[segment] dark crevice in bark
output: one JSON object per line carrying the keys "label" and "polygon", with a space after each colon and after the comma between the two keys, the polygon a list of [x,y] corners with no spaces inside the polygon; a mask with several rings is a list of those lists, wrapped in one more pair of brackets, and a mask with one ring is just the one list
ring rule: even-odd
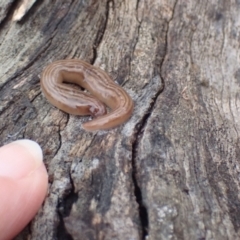
{"label": "dark crevice in bark", "polygon": [[112,3],[112,0],[108,0],[106,4],[105,17],[103,25],[99,30],[96,36],[96,38],[93,44],[93,58],[90,63],[93,64],[94,64],[95,61],[97,57],[97,49],[102,40],[103,37],[106,29],[109,16],[109,6],[111,1]]}
{"label": "dark crevice in bark", "polygon": [[29,20],[29,19],[32,15],[32,13],[36,12],[39,7],[43,2],[44,1],[38,0],[36,1],[35,1],[31,7],[27,10],[23,16],[18,22],[19,24],[23,24],[27,21]]}
{"label": "dark crevice in bark", "polygon": [[[31,65],[27,66],[27,68],[28,68],[36,62],[45,54],[50,47],[52,43],[52,41],[57,33],[58,29],[58,28],[60,25],[64,20],[64,19],[68,14],[71,8],[71,6],[73,3],[73,1],[72,0],[68,7],[68,10],[64,16],[59,21],[54,27],[54,29],[52,29],[51,34],[48,34],[49,36],[46,40],[40,47],[35,50],[34,54],[31,55],[33,56],[30,56],[29,60],[31,64]],[[44,34],[46,27],[46,26],[41,29]]]}
{"label": "dark crevice in bark", "polygon": [[32,104],[38,96],[39,97],[41,95],[41,91],[40,91],[34,96],[33,96],[31,100],[29,100]]}
{"label": "dark crevice in bark", "polygon": [[[52,31],[53,35],[50,36],[41,46],[37,48],[31,56],[29,56],[29,60],[27,64],[20,69],[19,69],[14,73],[12,77],[8,78],[10,79],[4,83],[0,86],[0,91],[5,89],[4,88],[4,87],[8,87],[8,83],[9,84],[14,80],[19,77],[26,72],[27,68],[28,69],[36,63],[43,55],[43,54],[47,52],[47,51],[50,47],[53,39],[57,33],[58,26],[60,25],[64,18],[62,18],[56,25]],[[15,8],[12,10],[14,11],[16,7],[18,3],[17,1],[16,5],[14,2],[14,6]],[[34,4],[34,8],[36,8],[40,5],[38,4],[35,6]],[[69,9],[70,9],[72,2],[69,7]],[[68,13],[68,12],[64,15],[66,16]],[[0,30],[1,28],[1,22],[0,24]],[[42,31],[44,32],[43,28]],[[6,108],[8,107],[7,105]],[[11,14],[12,16],[12,13]],[[8,19],[7,20],[8,22]]]}
{"label": "dark crevice in bark", "polygon": [[16,9],[16,8],[19,4],[21,0],[16,0],[11,3],[9,5],[6,9],[7,12],[5,17],[4,17],[0,23],[0,29],[4,29],[4,25],[9,23],[11,21],[9,21],[13,14]]}
{"label": "dark crevice in bark", "polygon": [[[72,206],[78,199],[78,193],[75,192],[75,189],[73,180],[71,174],[71,172],[69,172],[69,176],[71,187],[70,191],[64,196],[63,200],[60,200],[58,205],[57,207],[57,211],[59,218],[59,224],[57,228],[57,239],[60,240],[73,240],[72,236],[68,233],[65,227],[64,222],[64,218],[69,216],[72,208]],[[90,148],[96,136],[96,134],[94,134],[92,140],[90,144],[85,150],[86,153],[89,148]],[[59,148],[60,150],[61,145],[61,143]],[[69,118],[68,116],[68,120],[69,122]],[[57,151],[56,154],[58,151],[57,149]]]}
{"label": "dark crevice in bark", "polygon": [[[138,205],[139,216],[141,224],[141,228],[142,240],[146,239],[147,235],[148,237],[148,232],[149,224],[147,207],[144,205],[142,196],[142,192],[137,179],[137,168],[136,164],[137,158],[138,153],[137,153],[139,141],[138,140],[139,135],[140,135],[143,128],[143,124],[146,119],[145,119],[149,114],[147,110],[147,114],[146,114],[141,122],[138,126],[138,128],[134,138],[134,140],[132,148],[132,179],[134,187],[134,194],[136,198],[136,201]],[[133,53],[135,49],[138,42],[139,36],[139,32],[141,27],[142,21],[140,21],[138,26],[137,33],[137,37],[133,47],[133,52],[132,50]],[[131,70],[131,63],[130,65],[130,72]]]}
{"label": "dark crevice in bark", "polygon": [[137,0],[136,6],[136,10],[138,10],[140,0]]}
{"label": "dark crevice in bark", "polygon": [[60,127],[58,132],[59,140],[59,145],[56,151],[56,154],[58,152],[62,145],[62,140]]}
{"label": "dark crevice in bark", "polygon": [[[4,32],[5,25],[9,25],[7,24],[11,23],[11,19],[15,10],[18,5],[20,1],[21,0],[17,0],[12,2],[11,2],[7,8],[5,9],[6,13],[4,17],[1,19],[0,20],[0,34],[1,32],[3,30]],[[1,39],[0,46],[4,43],[5,39],[5,35],[6,37],[10,29],[10,27],[8,27],[7,30],[3,36],[2,35],[1,33],[0,36],[1,35]]]}
{"label": "dark crevice in bark", "polygon": [[145,205],[142,196],[141,186],[140,186],[138,178],[138,169],[136,165],[138,156],[139,143],[141,142],[142,136],[146,125],[154,107],[157,99],[161,92],[163,91],[164,87],[162,87],[156,94],[152,100],[152,102],[148,109],[147,109],[146,113],[137,127],[138,127],[134,140],[133,144],[132,155],[132,167],[133,171],[132,172],[132,176],[134,187],[134,192],[136,199],[137,202],[139,206],[139,215],[141,223],[142,231],[142,240],[146,239],[147,235],[148,237],[148,232],[149,224],[147,207]]}
{"label": "dark crevice in bark", "polygon": [[58,212],[59,218],[59,224],[57,228],[57,239],[60,240],[73,240],[72,236],[68,233],[65,227],[62,215],[59,213]]}
{"label": "dark crevice in bark", "polygon": [[134,195],[135,195],[138,206],[139,216],[141,223],[142,236],[142,240],[146,239],[147,235],[148,237],[148,232],[149,224],[147,207],[145,206],[143,202],[141,189],[139,186],[137,179],[137,173],[136,160],[138,141],[136,140],[133,144],[133,150],[132,157],[133,155],[132,162],[132,176],[134,187]]}
{"label": "dark crevice in bark", "polygon": [[58,211],[59,220],[59,224],[57,228],[57,233],[56,235],[58,240],[73,240],[72,236],[68,233],[65,227],[62,214]]}
{"label": "dark crevice in bark", "polygon": [[70,192],[65,198],[62,206],[64,207],[62,213],[64,217],[70,216],[69,215],[72,208],[72,205],[76,202],[78,198],[78,194],[76,192],[75,194],[75,189],[74,185],[73,180],[70,173],[69,172],[69,177],[71,185],[71,190]]}
{"label": "dark crevice in bark", "polygon": [[[133,144],[132,155],[132,176],[134,187],[134,193],[136,197],[136,200],[139,206],[139,215],[141,223],[142,229],[142,239],[144,240],[147,238],[148,234],[149,226],[148,211],[143,199],[141,188],[138,176],[138,170],[137,163],[139,144],[141,141],[144,131],[144,130],[151,115],[156,102],[159,96],[164,90],[165,85],[164,80],[161,73],[162,71],[162,66],[166,57],[168,46],[168,39],[169,25],[171,21],[173,18],[175,9],[177,2],[177,0],[174,4],[172,15],[171,19],[168,22],[165,38],[165,50],[164,55],[161,61],[159,63],[157,60],[157,55],[155,64],[156,68],[156,74],[159,74],[160,77],[162,82],[162,87],[158,90],[153,98],[151,103],[141,121],[138,125]],[[140,28],[140,27],[141,23],[138,29],[138,33]]]}
{"label": "dark crevice in bark", "polygon": [[[11,84],[11,82],[23,75],[26,71],[28,69],[33,65],[34,65],[36,61],[40,58],[43,53],[46,52],[49,47],[51,43],[49,45],[48,42],[45,42],[44,47],[41,51],[34,56],[34,58],[30,59],[29,57],[29,62],[24,66],[20,69],[15,72],[12,77],[11,77],[4,83],[0,86],[0,91],[4,91],[5,88],[9,87],[9,84]],[[6,107],[7,109],[10,105],[10,101],[9,103]]]}
{"label": "dark crevice in bark", "polygon": [[71,188],[70,193],[65,196],[63,200],[59,202],[57,209],[58,214],[59,218],[59,224],[57,228],[57,239],[60,240],[73,240],[72,236],[66,230],[63,218],[69,216],[73,203],[77,201],[78,197],[78,195],[79,194],[75,193],[75,190],[71,174],[69,174],[70,184],[71,182]]}
{"label": "dark crevice in bark", "polygon": [[58,135],[59,145],[58,146],[53,157],[54,158],[56,156],[62,145],[62,139],[60,125],[58,125],[58,133],[57,131]]}
{"label": "dark crevice in bark", "polygon": [[69,113],[68,115],[67,113],[67,118],[64,128],[65,129],[68,124],[70,117]]}

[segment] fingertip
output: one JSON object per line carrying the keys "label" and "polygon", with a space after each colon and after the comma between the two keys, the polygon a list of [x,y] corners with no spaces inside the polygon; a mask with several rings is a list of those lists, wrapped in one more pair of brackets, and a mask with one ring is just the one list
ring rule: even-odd
{"label": "fingertip", "polygon": [[0,176],[9,177],[15,179],[20,179],[26,176],[39,167],[43,164],[43,156],[42,151],[39,145],[35,142],[27,139],[18,140],[4,146],[0,148]]}
{"label": "fingertip", "polygon": [[46,196],[48,185],[48,175],[43,162],[43,155],[40,147],[36,142],[25,139],[23,140],[19,140],[6,145],[0,148],[0,214],[2,221],[0,221],[0,240],[11,239],[20,231],[24,228],[37,212],[44,200]]}
{"label": "fingertip", "polygon": [[35,161],[39,162],[41,164],[43,160],[43,155],[42,150],[40,146],[37,142],[27,139],[20,139],[22,140],[18,140],[12,143],[14,144],[18,144],[25,148],[29,153],[30,154],[31,154]]}
{"label": "fingertip", "polygon": [[11,239],[17,235],[32,219],[36,214],[41,206],[46,196],[48,184],[48,180],[46,170],[43,165],[39,168],[36,171],[26,177],[16,181],[13,179],[0,176],[0,214],[1,218],[0,225],[0,240]]}

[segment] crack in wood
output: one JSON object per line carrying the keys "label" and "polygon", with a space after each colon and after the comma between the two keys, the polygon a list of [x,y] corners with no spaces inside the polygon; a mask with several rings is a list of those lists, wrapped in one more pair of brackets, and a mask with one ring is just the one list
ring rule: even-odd
{"label": "crack in wood", "polygon": [[42,1],[36,0],[22,0],[20,4],[17,7],[13,15],[13,16],[12,20],[15,21],[23,23],[23,21],[27,20],[28,16],[30,16],[32,15],[31,12],[34,12],[41,3],[42,5]]}
{"label": "crack in wood", "polygon": [[73,203],[77,201],[78,197],[78,194],[75,193],[75,190],[73,180],[71,176],[71,173],[69,173],[69,176],[71,187],[70,193],[61,201],[59,203],[57,207],[57,212],[59,219],[59,224],[57,228],[57,232],[56,235],[58,240],[73,240],[72,236],[69,234],[65,226],[64,221],[64,217],[65,217],[69,216]]}
{"label": "crack in wood", "polygon": [[16,0],[11,2],[10,3],[6,8],[5,10],[6,12],[5,16],[0,20],[0,29],[4,29],[4,26],[9,23],[9,20],[12,16],[16,8],[19,4],[22,1],[20,0]]}
{"label": "crack in wood", "polygon": [[[142,195],[141,187],[138,180],[138,173],[136,164],[138,156],[139,142],[140,144],[144,131],[145,127],[147,124],[148,120],[152,113],[154,107],[159,95],[163,92],[165,87],[164,80],[161,73],[163,64],[166,57],[168,45],[168,39],[169,25],[172,19],[173,19],[175,7],[176,7],[177,1],[174,4],[173,10],[172,12],[172,16],[168,22],[167,27],[167,29],[165,33],[165,50],[164,57],[159,61],[161,62],[157,63],[157,55],[156,57],[155,68],[157,73],[160,77],[162,82],[162,86],[157,92],[152,100],[151,104],[150,105],[138,126],[137,132],[136,132],[133,144],[132,153],[132,177],[134,188],[134,192],[139,208],[139,215],[141,223],[142,231],[142,240],[143,240],[147,239],[149,228],[148,210],[146,204],[145,206],[144,201]],[[136,43],[137,45],[139,34],[139,30],[141,26],[141,22],[140,21],[138,31],[138,35]]]}
{"label": "crack in wood", "polygon": [[155,104],[158,97],[163,90],[164,89],[164,85],[163,83],[163,87],[158,91],[153,99],[151,104],[147,110],[146,113],[142,119],[142,120],[138,126],[138,129],[134,139],[135,139],[132,146],[132,177],[134,188],[134,193],[136,197],[136,200],[138,204],[139,208],[139,215],[142,227],[142,239],[145,240],[148,235],[149,224],[147,207],[144,204],[142,196],[141,188],[138,182],[138,173],[136,165],[136,163],[138,156],[138,146],[141,141],[145,127],[147,124],[149,117],[150,117]]}
{"label": "crack in wood", "polygon": [[100,44],[102,40],[107,27],[108,17],[109,19],[109,14],[110,2],[112,2],[112,0],[108,0],[106,3],[105,17],[103,25],[103,27],[99,29],[97,34],[96,35],[96,39],[94,40],[93,49],[93,57],[91,61],[91,64],[95,64],[94,63],[97,58],[97,49]]}
{"label": "crack in wood", "polygon": [[[134,188],[134,194],[136,198],[136,201],[138,205],[139,217],[141,222],[142,236],[142,240],[146,239],[147,235],[148,237],[148,232],[149,224],[147,207],[145,206],[143,202],[141,189],[138,183],[137,178],[137,174],[136,159],[138,144],[137,137],[136,135],[135,142],[133,143],[132,162],[132,177]],[[138,134],[139,133],[135,134],[138,135]]]}
{"label": "crack in wood", "polygon": [[[68,194],[66,194],[62,200],[60,200],[58,205],[56,209],[57,209],[57,213],[59,218],[59,225],[57,226],[57,230],[56,235],[58,240],[72,240],[74,239],[71,235],[67,230],[65,226],[65,223],[64,218],[69,216],[73,205],[78,199],[79,198],[78,194],[75,190],[74,183],[71,173],[71,170],[69,170],[69,176],[71,187],[71,188]],[[90,148],[95,139],[96,135],[95,133],[92,138],[92,140],[89,145],[86,149],[85,152]],[[56,155],[61,147],[61,144],[60,144],[58,149],[57,150],[55,155]],[[59,128],[59,133],[60,137],[61,137],[60,130]],[[68,116],[68,122],[69,120],[69,114]],[[61,143],[61,138],[60,140]]]}
{"label": "crack in wood", "polygon": [[[46,52],[49,47],[50,47],[52,38],[48,39],[42,46],[44,46],[45,47],[38,52],[38,54],[36,50],[33,55],[34,56],[33,58],[29,58],[29,62],[24,66],[20,69],[15,72],[7,81],[0,86],[0,91],[3,91],[4,93],[4,89],[8,88],[12,88],[13,87],[9,85],[13,82],[13,81],[23,75],[26,71],[28,69],[35,64],[41,55],[45,52]],[[5,107],[7,108],[11,105],[9,104]],[[41,46],[39,49],[42,48]]]}
{"label": "crack in wood", "polygon": [[57,228],[57,233],[56,235],[58,240],[73,240],[72,236],[68,233],[65,227],[62,214],[58,211],[57,214],[58,212],[59,220],[59,224]]}

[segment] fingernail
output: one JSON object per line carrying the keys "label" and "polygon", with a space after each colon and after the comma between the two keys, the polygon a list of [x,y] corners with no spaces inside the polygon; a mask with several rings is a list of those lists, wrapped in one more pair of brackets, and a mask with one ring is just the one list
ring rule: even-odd
{"label": "fingernail", "polygon": [[43,164],[43,157],[41,148],[36,142],[26,139],[18,140],[9,144],[5,145],[0,148],[0,176],[7,177],[15,179],[20,179],[27,176],[38,168]]}

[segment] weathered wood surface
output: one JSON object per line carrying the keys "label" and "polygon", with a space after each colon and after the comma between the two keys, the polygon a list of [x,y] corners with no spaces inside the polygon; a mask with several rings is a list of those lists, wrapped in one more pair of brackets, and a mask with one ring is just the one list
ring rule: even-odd
{"label": "weathered wood surface", "polygon": [[[4,6],[0,12],[0,140],[2,144],[21,138],[29,138],[38,142],[43,149],[50,178],[48,195],[42,208],[32,222],[16,239],[20,240],[27,239],[120,239],[185,239],[189,240],[212,239],[240,239],[240,168],[239,163],[240,145],[239,141],[240,121],[240,1],[147,0],[116,1],[108,0],[72,1],[68,0],[54,0],[36,1],[20,22],[12,22],[15,9],[22,2],[10,1],[0,1]],[[124,125],[113,130],[90,133],[83,131],[80,124],[89,118],[70,116],[51,106],[41,94],[39,82],[39,75],[45,65],[52,61],[67,58],[80,58],[104,69],[134,98],[135,106],[133,117]]]}

